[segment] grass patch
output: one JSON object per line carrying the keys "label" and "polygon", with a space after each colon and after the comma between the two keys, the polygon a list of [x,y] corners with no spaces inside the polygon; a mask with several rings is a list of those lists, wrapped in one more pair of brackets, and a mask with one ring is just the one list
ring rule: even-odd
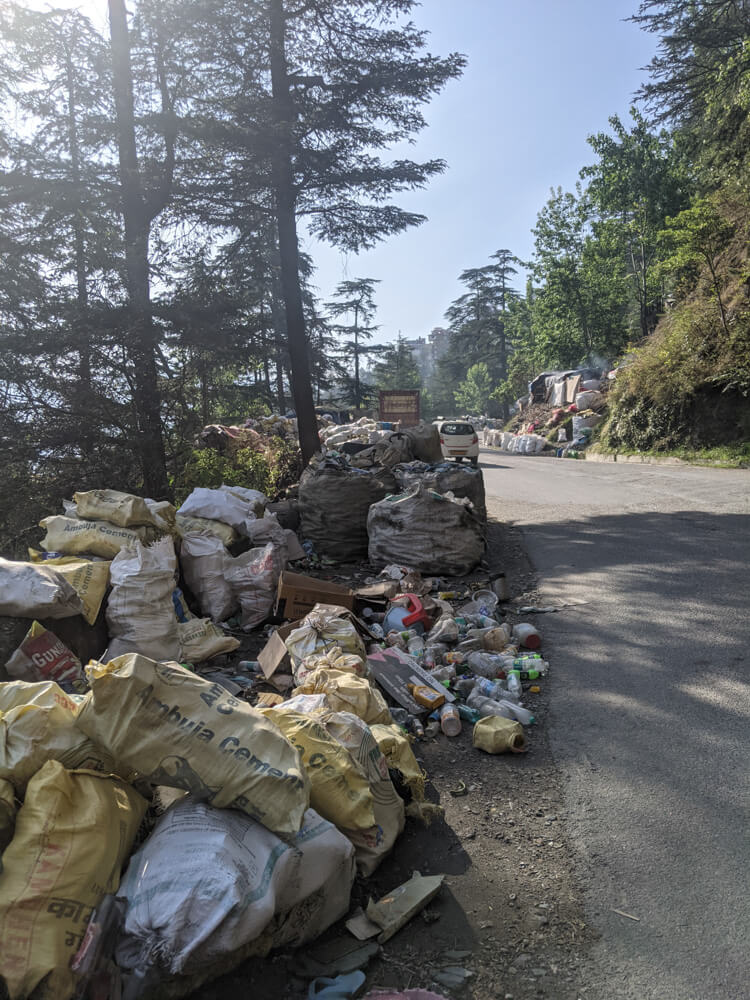
{"label": "grass patch", "polygon": [[600,441],[595,451],[604,454],[614,454],[626,456],[638,456],[657,459],[664,458],[676,458],[691,464],[723,468],[750,468],[750,442],[737,442],[708,448],[694,449],[683,447],[666,450],[639,450],[624,448],[617,448],[605,447]]}

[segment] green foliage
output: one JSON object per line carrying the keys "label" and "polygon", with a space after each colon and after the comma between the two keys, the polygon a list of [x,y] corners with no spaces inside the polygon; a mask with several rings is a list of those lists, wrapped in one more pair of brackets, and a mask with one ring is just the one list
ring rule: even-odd
{"label": "green foliage", "polygon": [[259,490],[273,500],[281,490],[297,480],[301,471],[300,451],[289,443],[275,439],[267,453],[260,453],[248,448],[241,448],[232,453],[221,453],[213,449],[193,449],[174,481],[173,485],[178,503],[182,502],[192,489],[198,487],[217,488],[224,483]]}
{"label": "green foliage", "polygon": [[384,347],[378,361],[373,366],[372,373],[377,390],[420,389],[422,384],[421,374],[411,351],[407,346],[403,338],[399,337],[395,344],[389,344]]}
{"label": "green foliage", "polygon": [[460,411],[473,415],[481,415],[486,413],[489,402],[492,396],[493,386],[493,381],[490,375],[488,367],[485,363],[478,363],[469,368],[466,378],[458,387],[455,392],[455,402]]}

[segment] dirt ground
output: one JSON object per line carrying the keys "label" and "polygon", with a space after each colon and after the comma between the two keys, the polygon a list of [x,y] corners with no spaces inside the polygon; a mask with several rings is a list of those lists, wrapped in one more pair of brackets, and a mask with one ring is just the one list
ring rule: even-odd
{"label": "dirt ground", "polygon": [[[593,936],[584,922],[580,888],[574,878],[559,779],[546,737],[545,720],[555,692],[554,659],[540,694],[524,699],[537,717],[537,724],[528,731],[530,748],[526,754],[490,756],[472,748],[470,725],[454,740],[443,736],[413,744],[416,755],[429,777],[427,797],[445,808],[445,817],[426,828],[410,819],[392,854],[370,879],[357,881],[352,901],[366,904],[368,897],[377,898],[410,878],[413,872],[446,875],[441,893],[362,967],[368,977],[362,992],[381,987],[433,989],[438,994],[470,1000],[527,1000],[538,997],[571,1000],[582,997],[577,978]],[[231,973],[193,993],[194,1000],[226,1000],[248,996],[256,1000],[293,1000],[307,996],[310,957],[324,956],[339,945],[358,945],[341,923],[328,931],[320,940],[296,953],[283,953],[249,961]],[[517,530],[490,520],[489,568],[507,572],[513,604],[535,603],[535,581]],[[467,979],[462,986],[446,986],[446,967],[458,968]]]}

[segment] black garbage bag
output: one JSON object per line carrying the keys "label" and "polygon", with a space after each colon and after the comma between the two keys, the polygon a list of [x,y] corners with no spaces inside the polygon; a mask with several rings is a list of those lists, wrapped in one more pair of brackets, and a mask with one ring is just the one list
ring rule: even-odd
{"label": "black garbage bag", "polygon": [[442,462],[434,465],[416,461],[395,466],[392,471],[401,490],[406,490],[421,483],[441,494],[451,492],[454,496],[471,500],[477,515],[482,521],[487,520],[485,492],[482,469],[452,462]]}

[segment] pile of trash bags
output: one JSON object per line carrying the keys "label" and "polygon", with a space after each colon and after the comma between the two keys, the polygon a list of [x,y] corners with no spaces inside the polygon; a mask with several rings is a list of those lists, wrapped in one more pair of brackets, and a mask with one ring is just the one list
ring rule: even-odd
{"label": "pile of trash bags", "polygon": [[483,442],[484,446],[497,447],[506,453],[531,455],[540,454],[549,446],[545,437],[534,433],[516,434],[500,430],[484,429],[483,434]]}
{"label": "pile of trash bags", "polygon": [[[399,482],[389,469],[353,469],[341,455],[329,455],[309,469],[298,490],[302,537],[351,561],[353,551],[384,570],[386,605],[359,618],[349,607],[325,602],[279,631],[266,630],[274,659],[238,660],[242,637],[269,619],[286,565],[306,556],[295,533],[282,527],[260,492],[232,485],[194,489],[179,508],[110,489],[80,492],[41,524],[44,536],[25,562],[0,560],[0,615],[23,626],[18,644],[0,663],[0,739],[0,976],[11,1000],[42,990],[54,997],[184,995],[248,957],[309,942],[348,912],[354,877],[371,875],[393,848],[409,816],[427,823],[440,809],[425,801],[425,777],[410,744],[426,727],[453,735],[460,706],[476,715],[475,745],[482,750],[523,749],[517,718],[527,719],[513,689],[510,708],[471,701],[469,683],[501,677],[501,666],[514,661],[512,638],[481,594],[455,611],[420,572],[460,576],[478,563],[485,548],[477,470],[402,465]],[[470,673],[460,689],[455,666],[461,662]]]}

